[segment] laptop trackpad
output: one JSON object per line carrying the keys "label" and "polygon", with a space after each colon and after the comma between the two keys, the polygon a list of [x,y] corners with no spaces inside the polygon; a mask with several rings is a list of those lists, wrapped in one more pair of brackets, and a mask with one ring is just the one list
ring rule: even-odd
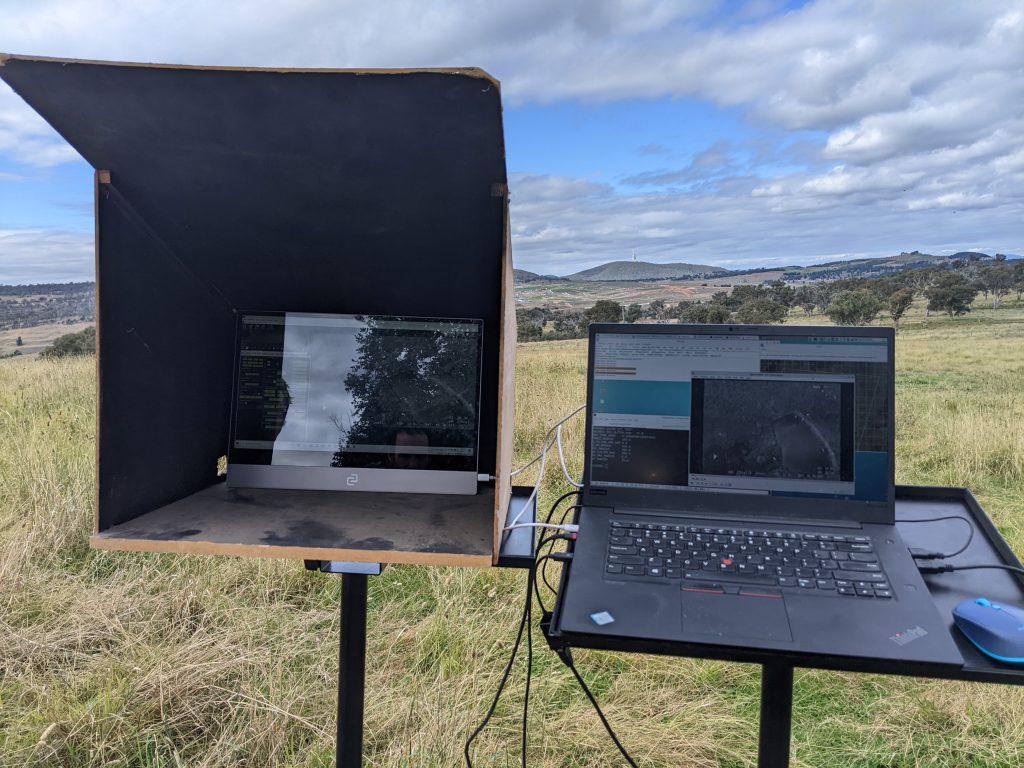
{"label": "laptop trackpad", "polygon": [[753,596],[720,593],[684,592],[682,593],[683,633],[696,633],[713,635],[724,639],[743,638],[783,641],[793,641],[784,601],[781,597]]}

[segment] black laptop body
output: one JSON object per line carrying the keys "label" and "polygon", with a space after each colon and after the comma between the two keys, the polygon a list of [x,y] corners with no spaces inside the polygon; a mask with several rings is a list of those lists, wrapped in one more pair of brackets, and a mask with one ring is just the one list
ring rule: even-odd
{"label": "black laptop body", "polygon": [[894,332],[889,328],[655,325],[599,324],[590,327],[585,461],[578,537],[555,611],[558,632],[625,638],[845,658],[847,667],[865,659],[897,663],[963,666],[950,633],[952,617],[940,616],[895,526],[894,445],[895,441]]}

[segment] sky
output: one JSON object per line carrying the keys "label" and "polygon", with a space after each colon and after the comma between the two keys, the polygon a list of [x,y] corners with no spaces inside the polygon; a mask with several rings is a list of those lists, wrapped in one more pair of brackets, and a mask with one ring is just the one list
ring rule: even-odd
{"label": "sky", "polygon": [[[819,0],[811,2],[703,0],[360,0],[217,0],[0,0],[0,52],[101,60],[236,66],[367,68],[481,66],[502,82],[515,266],[559,276],[614,260],[699,263],[739,269],[921,251],[943,255],[963,250],[1024,254],[1024,0]],[[33,111],[0,82],[0,284],[92,280],[93,276],[92,169]]]}

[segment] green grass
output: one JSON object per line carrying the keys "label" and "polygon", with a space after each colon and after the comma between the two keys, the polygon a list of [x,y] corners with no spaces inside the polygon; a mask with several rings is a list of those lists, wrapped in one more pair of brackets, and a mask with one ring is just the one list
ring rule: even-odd
{"label": "green grass", "polygon": [[[299,563],[97,552],[85,546],[93,515],[95,424],[93,362],[12,360],[0,364],[0,766],[87,766],[121,768],[276,766],[326,768],[333,760],[339,586],[337,577],[306,572]],[[502,670],[520,611],[525,576],[519,572],[391,567],[370,582],[365,748],[370,766],[452,766],[461,764],[462,742],[485,712]],[[1024,550],[1024,305],[1013,302],[998,310],[984,309],[963,318],[927,317],[915,306],[898,333],[898,482],[969,486],[1018,552]],[[1024,689],[813,671],[796,672],[793,751],[795,766],[1016,766],[1024,763]],[[759,669],[747,664],[579,651],[576,662],[640,766],[752,766],[756,763]],[[617,766],[622,762],[574,681],[534,632],[536,670],[531,711],[531,766]],[[518,363],[516,460],[531,459],[547,427],[585,399],[585,342],[521,344]],[[519,668],[491,726],[474,747],[476,766],[516,766],[523,676]],[[564,432],[571,472],[579,474],[583,424],[577,417]],[[569,487],[555,464],[548,467],[541,504],[549,504]]]}

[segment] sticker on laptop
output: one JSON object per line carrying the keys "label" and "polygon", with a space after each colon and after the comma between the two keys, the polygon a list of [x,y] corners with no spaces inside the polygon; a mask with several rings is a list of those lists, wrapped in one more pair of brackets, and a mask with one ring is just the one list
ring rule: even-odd
{"label": "sticker on laptop", "polygon": [[594,613],[590,615],[592,621],[599,626],[603,626],[614,622],[614,617],[606,611],[601,611],[603,612]]}

